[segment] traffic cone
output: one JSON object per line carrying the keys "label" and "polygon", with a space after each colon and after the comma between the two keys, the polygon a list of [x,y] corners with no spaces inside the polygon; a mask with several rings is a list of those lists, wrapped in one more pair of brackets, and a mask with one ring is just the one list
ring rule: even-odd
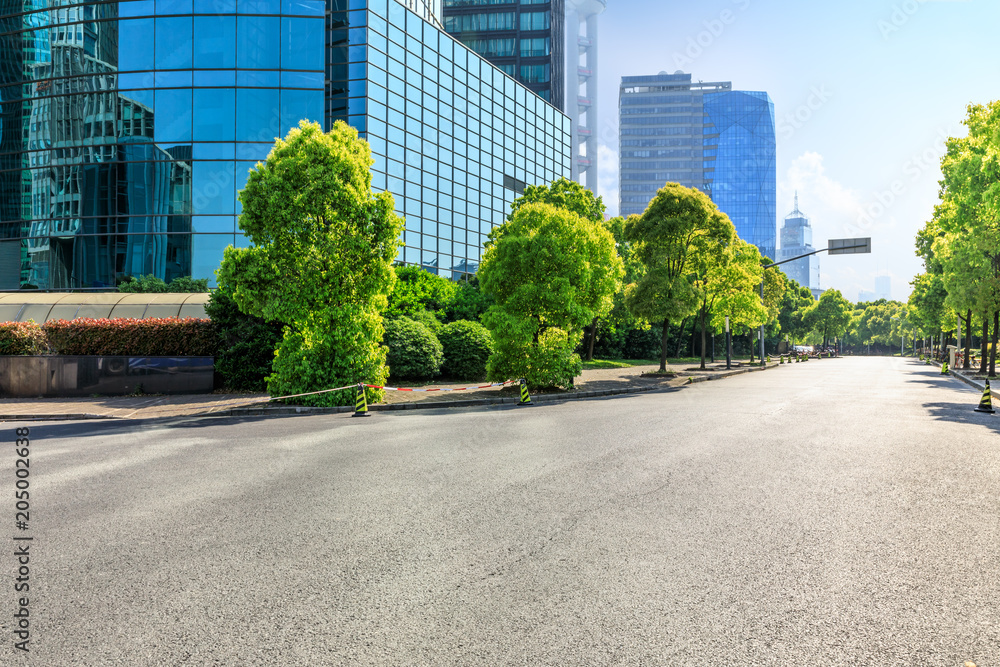
{"label": "traffic cone", "polygon": [[532,406],[531,399],[526,382],[526,379],[522,378],[520,381],[520,394],[521,398],[519,404],[523,406]]}
{"label": "traffic cone", "polygon": [[946,361],[942,363],[941,369],[941,373],[942,375],[946,375],[949,373],[949,369],[948,362]]}
{"label": "traffic cone", "polygon": [[358,386],[356,400],[356,410],[352,417],[366,417],[370,416],[368,409],[365,389],[363,384],[359,383]]}
{"label": "traffic cone", "polygon": [[800,356],[798,355],[796,355],[795,359],[795,363],[800,363]]}
{"label": "traffic cone", "polygon": [[780,356],[779,359],[779,365],[783,365],[785,363],[784,360],[784,356]]}
{"label": "traffic cone", "polygon": [[992,406],[992,400],[989,380],[986,380],[984,389],[979,406],[975,408],[975,411],[992,414],[996,412],[995,411]]}

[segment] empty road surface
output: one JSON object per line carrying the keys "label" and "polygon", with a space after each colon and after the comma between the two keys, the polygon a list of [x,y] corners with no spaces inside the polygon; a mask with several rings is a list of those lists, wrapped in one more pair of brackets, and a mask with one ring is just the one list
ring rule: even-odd
{"label": "empty road surface", "polygon": [[[4,641],[0,663],[46,665],[929,665],[1000,665],[1000,419],[974,412],[979,393],[912,360],[848,358],[793,365],[668,392],[534,406],[376,413],[365,420],[346,415],[163,422],[5,423],[0,496],[7,517],[0,600]],[[16,536],[30,535],[30,654],[13,649],[18,610]],[[30,531],[15,529],[15,433],[15,427],[30,427]]]}

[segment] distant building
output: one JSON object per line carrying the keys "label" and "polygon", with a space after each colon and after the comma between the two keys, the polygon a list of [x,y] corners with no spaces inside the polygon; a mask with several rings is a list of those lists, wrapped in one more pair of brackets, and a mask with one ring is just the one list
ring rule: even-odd
{"label": "distant building", "polygon": [[443,24],[446,32],[470,49],[559,109],[565,112],[565,29],[566,13],[564,0],[555,0],[522,2],[489,0],[443,0]]}
{"label": "distant building", "polygon": [[[794,201],[794,210],[785,217],[780,237],[781,241],[781,248],[778,252],[777,261],[783,261],[815,251],[812,242],[812,230],[809,219],[799,210],[797,192]],[[787,276],[797,282],[802,286],[812,289],[819,289],[820,275],[819,259],[818,255],[811,255],[783,265],[782,269]]]}
{"label": "distant building", "polygon": [[875,293],[872,291],[861,289],[858,293],[858,303],[866,303],[871,302],[875,300]]}
{"label": "distant building", "polygon": [[766,92],[733,91],[731,82],[704,83],[692,82],[690,73],[623,77],[620,89],[620,211],[622,215],[641,214],[658,189],[669,181],[704,191],[732,221],[740,238],[758,247],[766,257],[776,257],[776,151],[774,105]]}
{"label": "distant building", "polygon": [[875,279],[875,298],[889,300],[891,299],[891,277],[887,275],[883,276],[877,276]]}

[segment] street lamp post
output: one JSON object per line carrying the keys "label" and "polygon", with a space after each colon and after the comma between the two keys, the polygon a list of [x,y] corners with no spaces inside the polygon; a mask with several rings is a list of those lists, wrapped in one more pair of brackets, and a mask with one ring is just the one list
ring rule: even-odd
{"label": "street lamp post", "polygon": [[[760,364],[762,367],[766,366],[764,339],[764,324],[762,323],[759,330],[760,348]],[[762,304],[764,299],[764,281],[762,277],[762,281],[760,287],[760,296]],[[764,268],[770,268],[769,266]]]}

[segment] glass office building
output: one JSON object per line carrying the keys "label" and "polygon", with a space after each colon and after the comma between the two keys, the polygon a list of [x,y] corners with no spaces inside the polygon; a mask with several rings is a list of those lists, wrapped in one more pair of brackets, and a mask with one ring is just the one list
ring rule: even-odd
{"label": "glass office building", "polygon": [[706,158],[716,157],[705,162],[706,180],[709,184],[712,200],[732,221],[740,238],[758,247],[764,256],[774,259],[776,255],[776,147],[774,105],[766,92],[725,91],[707,94],[703,97],[706,136],[715,136],[715,148],[706,148]]}
{"label": "glass office building", "polygon": [[774,259],[776,250],[776,147],[774,107],[767,93],[734,91],[730,82],[692,82],[690,74],[678,73],[623,77],[620,92],[620,210],[622,215],[641,214],[660,187],[668,181],[703,190],[731,218],[741,239],[757,246],[764,255]]}
{"label": "glass office building", "polygon": [[[528,186],[571,176],[569,118],[496,67],[419,16],[392,0],[351,1],[368,7],[346,13],[347,27],[332,30],[334,42],[346,39],[351,47],[337,50],[330,66],[332,86],[327,124],[342,118],[358,129],[373,147],[373,188],[389,190],[394,195],[397,212],[407,220],[400,260],[452,277],[476,272],[487,232],[502,223],[512,201]],[[335,82],[345,71],[349,80]],[[337,26],[344,19],[333,16]]]}
{"label": "glass office building", "polygon": [[38,1],[2,18],[0,89],[2,133],[0,148],[0,289],[29,285],[54,289],[112,286],[125,275],[154,274],[168,280],[181,275],[212,276],[225,246],[244,241],[236,223],[239,210],[236,194],[250,168],[269,153],[274,137],[285,133],[302,118],[323,118],[325,2],[314,0],[214,0],[209,14],[194,10],[191,0],[160,0],[82,4]]}
{"label": "glass office building", "polygon": [[565,33],[566,15],[565,0],[443,0],[443,25],[447,32],[559,109],[565,110]]}
{"label": "glass office building", "polygon": [[389,0],[269,0],[213,0],[208,8],[188,0],[144,0],[80,4],[47,0],[0,5],[0,290],[31,286],[45,289],[106,288],[128,276],[152,273],[166,280],[183,275],[213,279],[225,246],[247,244],[238,227],[238,193],[249,171],[301,118],[327,123],[344,118],[369,139],[376,157],[374,187],[393,191],[399,211],[408,217],[403,260],[462,273],[475,271],[485,231],[502,221],[510,201],[527,184],[570,175],[568,119],[411,11]]}

